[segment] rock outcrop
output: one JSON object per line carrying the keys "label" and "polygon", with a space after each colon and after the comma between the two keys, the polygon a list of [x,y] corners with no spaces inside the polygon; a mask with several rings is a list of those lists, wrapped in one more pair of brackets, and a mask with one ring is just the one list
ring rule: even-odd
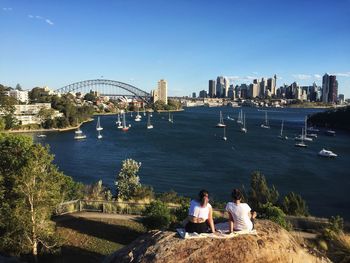
{"label": "rock outcrop", "polygon": [[193,262],[218,262],[222,263],[229,262],[259,263],[280,262],[313,262],[326,262],[329,260],[319,258],[310,254],[296,242],[290,233],[271,221],[265,220],[258,220],[255,225],[258,235],[241,235],[236,237],[224,239],[210,238],[188,239],[181,239],[176,233],[167,231],[152,231],[142,236],[127,246],[108,257],[105,262],[112,263],[136,262],[147,263],[169,263],[174,262],[178,263]]}

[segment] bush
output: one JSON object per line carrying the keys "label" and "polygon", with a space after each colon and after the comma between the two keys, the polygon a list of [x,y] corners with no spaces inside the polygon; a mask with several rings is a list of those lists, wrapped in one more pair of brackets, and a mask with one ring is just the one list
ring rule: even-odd
{"label": "bush", "polygon": [[189,209],[189,202],[185,201],[184,201],[182,202],[181,202],[180,206],[174,210],[174,214],[177,222],[181,222],[187,218]]}
{"label": "bush", "polygon": [[150,199],[154,199],[154,192],[152,187],[150,186],[142,186],[142,185],[138,188],[136,188],[132,196],[132,197],[135,201],[139,200]]}
{"label": "bush", "polygon": [[282,204],[282,208],[285,213],[289,215],[300,216],[308,216],[309,214],[308,209],[305,202],[300,195],[291,192],[283,198]]}
{"label": "bush", "polygon": [[171,216],[170,211],[167,206],[163,202],[159,201],[153,201],[145,210],[143,213],[144,218],[142,220],[143,224],[149,229],[159,229],[168,228],[171,222]]}
{"label": "bush", "polygon": [[260,217],[270,220],[278,224],[284,228],[288,230],[291,229],[291,225],[286,221],[284,212],[278,207],[277,206],[273,206],[271,203],[267,203],[261,206]]}

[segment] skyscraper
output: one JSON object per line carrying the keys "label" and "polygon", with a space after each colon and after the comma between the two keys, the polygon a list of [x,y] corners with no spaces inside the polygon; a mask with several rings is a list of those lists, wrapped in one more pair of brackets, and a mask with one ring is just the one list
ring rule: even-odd
{"label": "skyscraper", "polygon": [[337,102],[338,92],[338,83],[335,75],[328,75],[327,73],[323,76],[322,87],[322,102],[329,103],[333,103]]}
{"label": "skyscraper", "polygon": [[153,102],[156,102],[157,100],[161,100],[166,104],[168,103],[167,96],[167,81],[163,79],[162,79],[158,81],[158,88],[152,92],[153,98]]}
{"label": "skyscraper", "polygon": [[223,76],[219,76],[217,77],[216,86],[216,97],[220,98],[224,96],[225,82],[225,81]]}
{"label": "skyscraper", "polygon": [[214,98],[216,95],[216,84],[215,80],[209,80],[209,82],[208,93],[210,98]]}

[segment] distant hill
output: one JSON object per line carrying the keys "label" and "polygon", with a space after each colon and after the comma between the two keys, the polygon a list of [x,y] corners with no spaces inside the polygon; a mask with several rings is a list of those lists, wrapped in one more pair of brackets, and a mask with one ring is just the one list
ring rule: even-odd
{"label": "distant hill", "polygon": [[350,131],[350,106],[346,107],[328,110],[324,112],[314,114],[309,117],[308,122],[312,125],[320,127],[331,128],[341,129],[345,130]]}

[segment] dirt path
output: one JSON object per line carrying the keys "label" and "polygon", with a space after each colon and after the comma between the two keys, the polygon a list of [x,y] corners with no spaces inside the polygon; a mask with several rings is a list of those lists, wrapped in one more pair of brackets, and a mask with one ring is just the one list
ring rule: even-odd
{"label": "dirt path", "polygon": [[73,217],[78,218],[97,219],[115,219],[128,220],[132,220],[136,221],[140,219],[142,217],[138,215],[114,214],[111,214],[95,212],[77,212],[75,213],[71,213],[71,214],[59,216],[55,218],[55,221],[62,221],[67,219],[71,219]]}

